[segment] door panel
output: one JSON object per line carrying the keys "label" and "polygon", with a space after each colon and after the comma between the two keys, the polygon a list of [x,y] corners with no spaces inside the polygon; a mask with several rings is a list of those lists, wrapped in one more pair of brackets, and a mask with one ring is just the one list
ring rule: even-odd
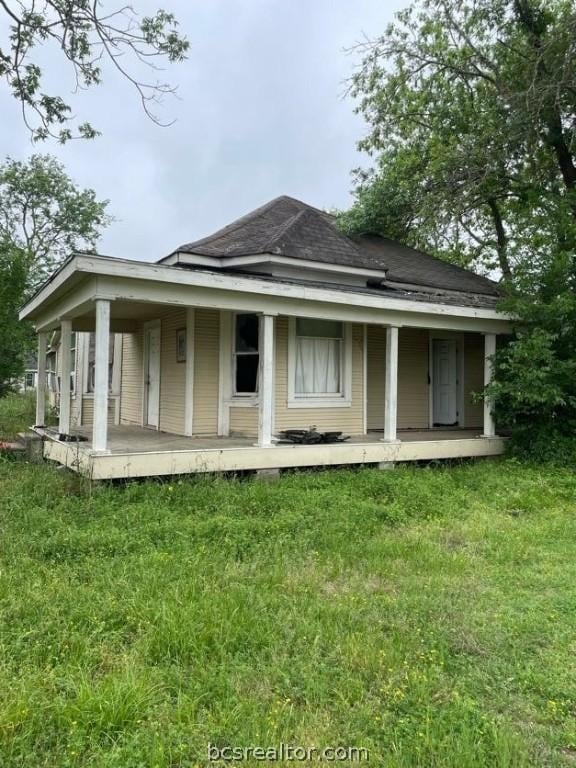
{"label": "door panel", "polygon": [[159,424],[160,369],[160,342],[161,336],[160,327],[155,326],[146,329],[146,360],[145,383],[146,400],[145,417],[145,424],[151,427],[158,428]]}
{"label": "door panel", "polygon": [[457,341],[452,339],[432,339],[432,356],[433,374],[432,378],[433,420],[433,425],[454,425],[458,423],[458,378]]}

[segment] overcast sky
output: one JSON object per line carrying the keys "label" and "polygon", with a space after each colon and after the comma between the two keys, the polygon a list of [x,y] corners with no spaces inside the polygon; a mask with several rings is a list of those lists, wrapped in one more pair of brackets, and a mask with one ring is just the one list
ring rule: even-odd
{"label": "overcast sky", "polygon": [[[164,75],[178,85],[178,99],[167,98],[161,116],[177,120],[170,128],[157,128],[145,116],[130,85],[109,73],[103,85],[70,100],[81,119],[88,119],[104,134],[94,141],[70,142],[62,148],[50,141],[33,147],[20,119],[18,104],[1,86],[2,153],[20,159],[38,151],[57,154],[76,183],[94,188],[100,198],[110,199],[109,211],[116,219],[98,245],[103,254],[154,261],[183,243],[205,235],[274,197],[286,193],[322,208],[345,207],[350,203],[351,169],[367,161],[356,152],[356,143],[365,131],[361,119],[353,113],[353,102],[344,96],[345,82],[358,58],[344,51],[366,36],[373,37],[382,31],[405,0],[133,0],[137,11],[150,11],[158,5],[174,12],[191,45],[187,62],[170,68]],[[70,90],[58,54],[46,56],[65,99]],[[117,3],[105,2],[104,8],[117,7]]]}

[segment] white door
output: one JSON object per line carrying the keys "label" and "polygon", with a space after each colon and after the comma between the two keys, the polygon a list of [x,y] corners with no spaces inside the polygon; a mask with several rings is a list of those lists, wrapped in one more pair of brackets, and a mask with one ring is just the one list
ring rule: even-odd
{"label": "white door", "polygon": [[160,368],[160,341],[161,335],[159,326],[151,326],[145,329],[145,425],[151,427],[158,428],[159,424]]}
{"label": "white door", "polygon": [[457,341],[453,339],[432,339],[432,386],[433,426],[447,425],[454,425],[458,423],[458,366]]}

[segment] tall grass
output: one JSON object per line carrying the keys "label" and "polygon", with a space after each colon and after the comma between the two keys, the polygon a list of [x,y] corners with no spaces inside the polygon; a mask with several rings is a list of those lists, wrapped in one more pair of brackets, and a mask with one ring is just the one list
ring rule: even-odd
{"label": "tall grass", "polygon": [[0,439],[9,440],[15,438],[18,433],[28,428],[34,424],[36,401],[36,391],[30,391],[25,393],[10,393],[0,399]]}
{"label": "tall grass", "polygon": [[[10,393],[0,399],[0,440],[10,440],[15,438],[18,433],[28,430],[35,422],[36,410],[36,391],[28,391],[23,393]],[[46,404],[46,410],[45,425],[57,424],[56,412]]]}
{"label": "tall grass", "polygon": [[574,638],[576,634],[576,476],[567,471],[525,466],[508,460],[432,470],[342,471],[285,475],[274,485],[216,479],[104,486],[87,493],[74,475],[16,462],[0,464],[0,761],[2,768],[64,766],[115,768],[207,766],[207,744],[245,746],[354,746],[369,749],[371,765],[399,768],[500,768],[573,765],[576,754]]}

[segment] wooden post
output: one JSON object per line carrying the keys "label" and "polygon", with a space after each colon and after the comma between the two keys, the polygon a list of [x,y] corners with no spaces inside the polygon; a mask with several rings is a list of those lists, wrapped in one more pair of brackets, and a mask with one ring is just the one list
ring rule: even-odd
{"label": "wooden post", "polygon": [[41,331],[38,335],[37,383],[36,400],[36,411],[35,426],[40,427],[45,426],[45,412],[46,390],[46,365],[47,343],[47,334]]}
{"label": "wooden post", "polygon": [[108,417],[109,361],[110,311],[110,300],[96,299],[95,348],[94,381],[94,401],[92,447],[94,451],[107,452]]}
{"label": "wooden post", "polygon": [[[485,336],[484,365],[484,386],[489,385],[493,379],[493,357],[496,351],[496,334],[487,333]],[[493,413],[494,407],[494,403],[492,398],[484,398],[484,405],[483,430],[483,437],[489,438],[496,436],[495,422]]]}
{"label": "wooden post", "polygon": [[71,362],[71,320],[61,320],[61,327],[60,352],[61,363],[60,370],[60,396],[59,419],[59,435],[69,435],[70,431],[71,389],[70,385],[72,360]]}
{"label": "wooden post", "polygon": [[259,408],[258,431],[258,447],[270,447],[272,443],[272,428],[274,405],[274,315],[263,314],[260,319],[260,349],[259,372]]}
{"label": "wooden post", "polygon": [[186,314],[186,343],[185,398],[185,417],[184,434],[191,437],[193,433],[193,410],[194,388],[194,344],[195,322],[195,309],[188,307]]}
{"label": "wooden post", "polygon": [[398,367],[398,327],[392,326],[386,327],[386,358],[385,381],[385,403],[384,426],[384,442],[398,442],[397,437],[397,389]]}

